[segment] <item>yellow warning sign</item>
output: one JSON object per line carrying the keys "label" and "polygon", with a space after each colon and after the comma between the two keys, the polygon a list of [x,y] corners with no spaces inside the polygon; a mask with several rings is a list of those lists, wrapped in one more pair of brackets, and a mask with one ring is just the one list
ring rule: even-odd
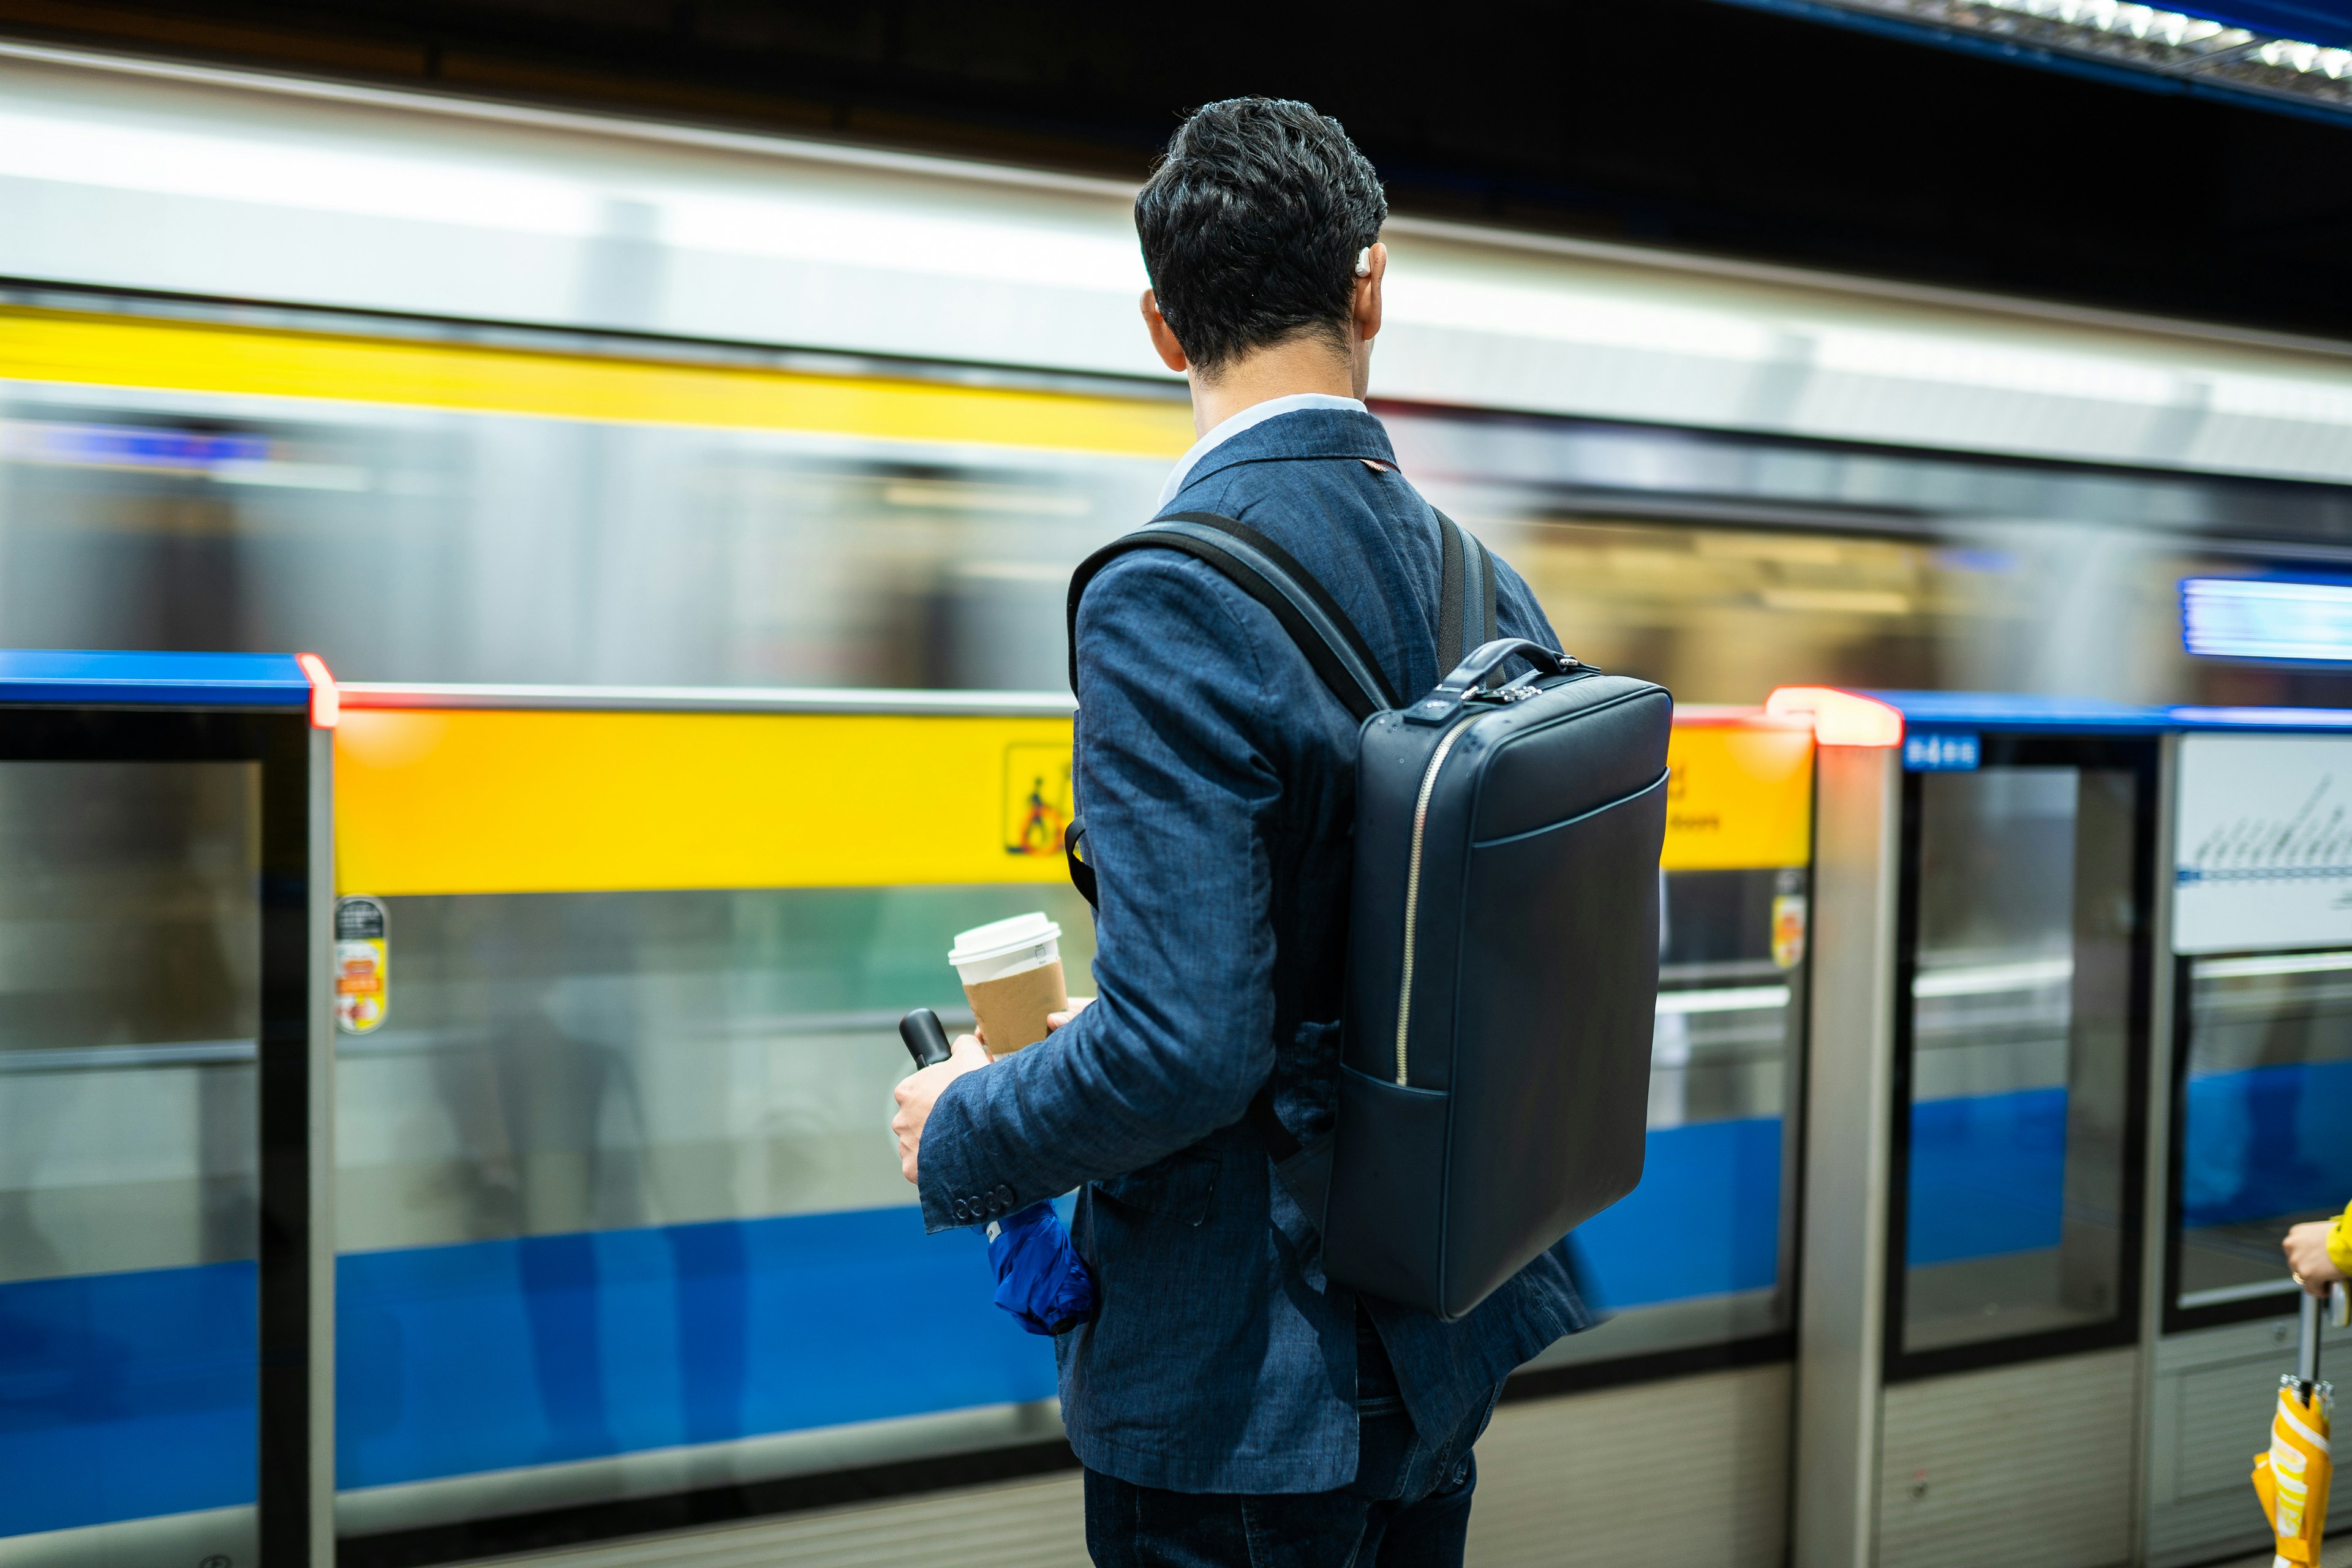
{"label": "yellow warning sign", "polygon": [[763,888],[1059,881],[1072,729],[1068,717],[384,709],[346,708],[336,738],[337,885],[381,896],[705,888]]}
{"label": "yellow warning sign", "polygon": [[1676,721],[1670,739],[1667,822],[1661,864],[1669,871],[1803,867],[1810,859],[1812,736],[1810,728],[1756,721]]}
{"label": "yellow warning sign", "polygon": [[1068,745],[1015,743],[1006,746],[1003,776],[1004,850],[1010,855],[1028,857],[1059,857],[1063,852],[1063,834],[1072,814],[1072,748]]}

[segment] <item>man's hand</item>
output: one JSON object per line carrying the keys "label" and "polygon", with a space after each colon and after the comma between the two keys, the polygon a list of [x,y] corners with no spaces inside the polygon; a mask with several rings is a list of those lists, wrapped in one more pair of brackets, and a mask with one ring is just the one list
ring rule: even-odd
{"label": "man's hand", "polygon": [[954,1079],[989,1066],[991,1059],[977,1036],[966,1034],[953,1039],[950,1060],[919,1069],[897,1084],[893,1096],[898,1107],[890,1125],[897,1137],[904,1178],[911,1184],[919,1182],[918,1158],[923,1128],[940,1095]]}
{"label": "man's hand", "polygon": [[2332,1221],[2319,1220],[2295,1225],[2286,1235],[2281,1243],[2289,1268],[2307,1293],[2324,1300],[2332,1282],[2346,1279],[2328,1253],[2327,1245]]}
{"label": "man's hand", "polygon": [[1066,1026],[1080,1012],[1096,999],[1090,996],[1068,997],[1066,1010],[1048,1013],[1046,1021],[1049,1031],[1057,1030]]}

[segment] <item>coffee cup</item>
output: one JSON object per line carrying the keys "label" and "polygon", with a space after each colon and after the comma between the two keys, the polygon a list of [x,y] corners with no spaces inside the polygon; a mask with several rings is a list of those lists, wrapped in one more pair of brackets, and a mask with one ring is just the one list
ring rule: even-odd
{"label": "coffee cup", "polygon": [[1044,1039],[1047,1034],[1046,1015],[1067,1008],[1066,981],[1058,948],[1059,926],[1041,912],[1031,912],[960,932],[949,955],[983,1033],[989,1054],[998,1058]]}

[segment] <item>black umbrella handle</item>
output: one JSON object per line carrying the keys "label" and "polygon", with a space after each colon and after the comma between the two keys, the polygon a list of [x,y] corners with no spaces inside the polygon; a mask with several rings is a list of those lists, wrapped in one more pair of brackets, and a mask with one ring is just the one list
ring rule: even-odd
{"label": "black umbrella handle", "polygon": [[2296,1376],[2301,1397],[2307,1401],[2318,1378],[2321,1332],[2320,1299],[2305,1290],[2298,1292],[2300,1337]]}
{"label": "black umbrella handle", "polygon": [[937,1013],[927,1007],[919,1007],[907,1013],[899,1022],[899,1034],[919,1069],[950,1060],[951,1047]]}

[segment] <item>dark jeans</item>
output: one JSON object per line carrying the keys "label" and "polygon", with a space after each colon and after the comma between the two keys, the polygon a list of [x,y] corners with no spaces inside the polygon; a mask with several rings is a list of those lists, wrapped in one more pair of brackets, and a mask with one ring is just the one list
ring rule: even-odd
{"label": "dark jeans", "polygon": [[1356,1482],[1346,1488],[1320,1493],[1250,1495],[1182,1493],[1139,1486],[1091,1470],[1084,1476],[1088,1553],[1097,1568],[1461,1568],[1476,1470],[1470,1447],[1485,1425],[1485,1415],[1433,1449],[1424,1448],[1402,1404],[1387,1354],[1360,1312],[1358,1322],[1360,1457]]}

